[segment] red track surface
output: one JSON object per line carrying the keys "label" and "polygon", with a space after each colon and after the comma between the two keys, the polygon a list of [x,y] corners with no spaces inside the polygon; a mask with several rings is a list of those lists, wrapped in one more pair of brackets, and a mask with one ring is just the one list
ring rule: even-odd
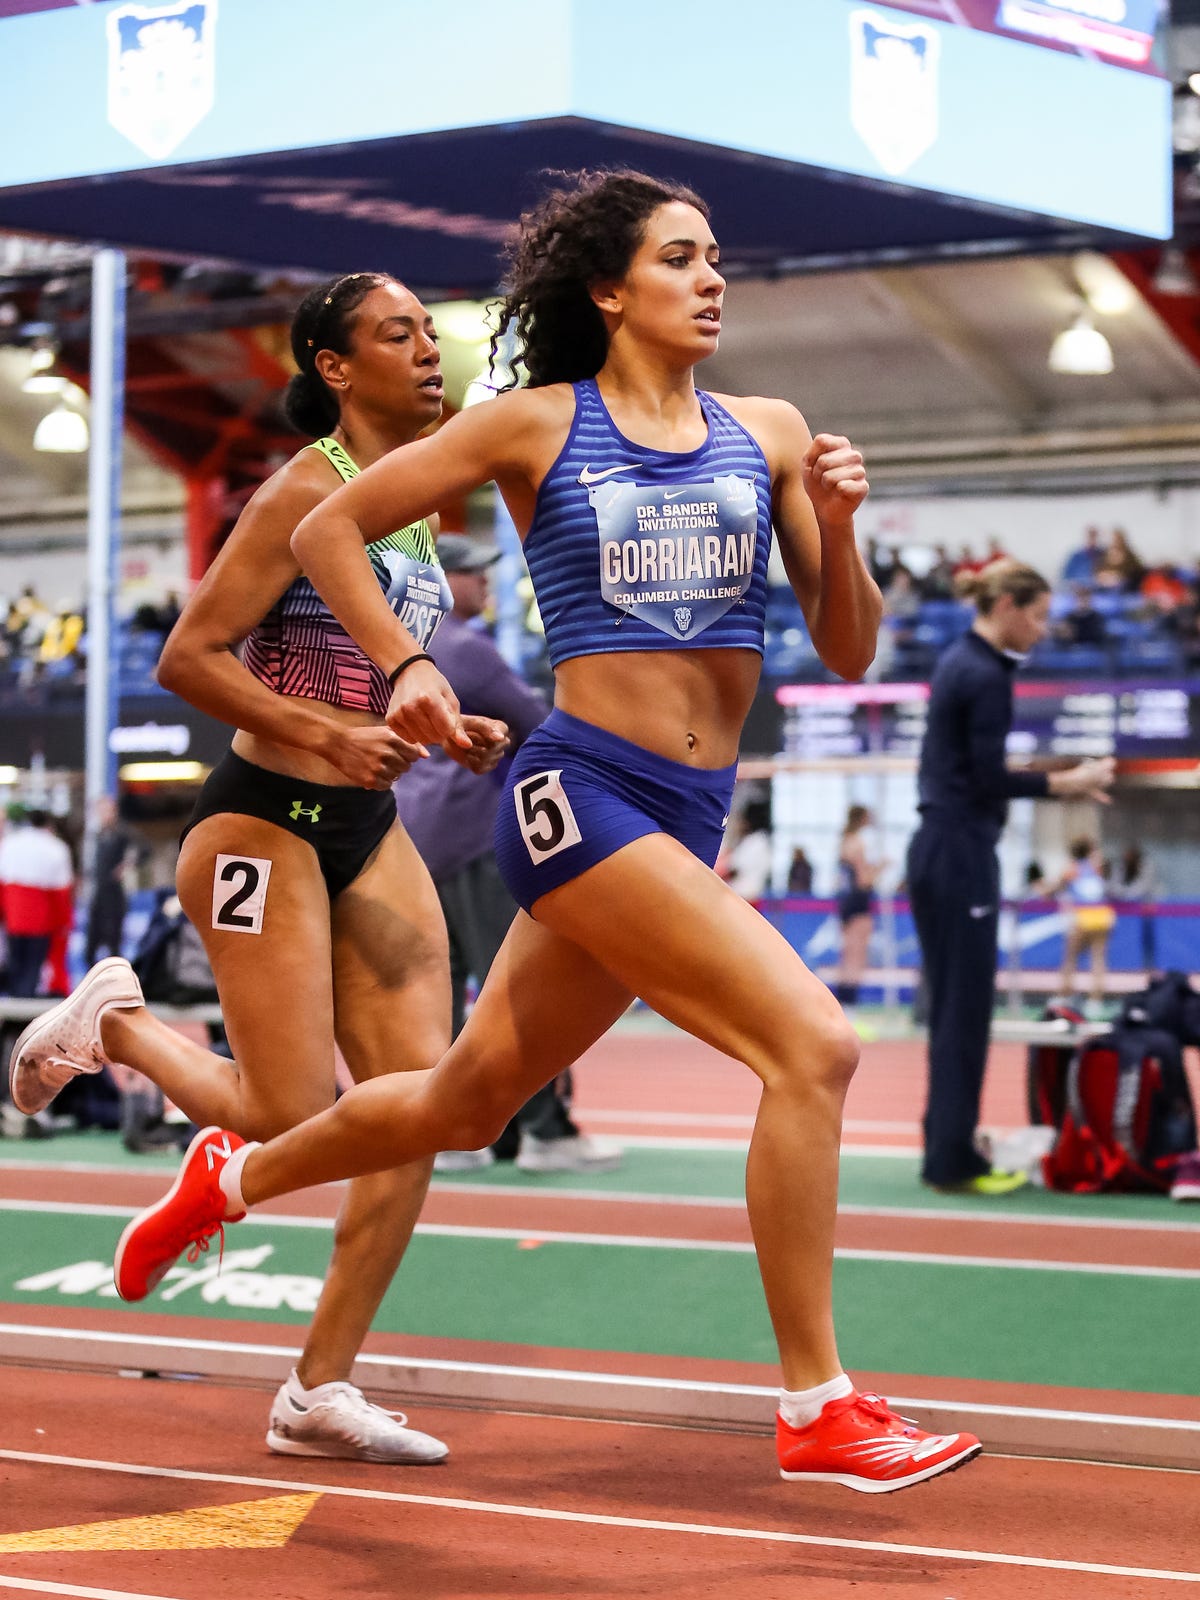
{"label": "red track surface", "polygon": [[[0,1534],[219,1506],[318,1488],[321,1494],[284,1548],[0,1553],[0,1592],[131,1595],[186,1600],[317,1600],[401,1594],[436,1600],[642,1597],[817,1600],[1010,1600],[1053,1595],[1058,1600],[1143,1600],[1200,1586],[1197,1475],[1045,1461],[986,1458],[953,1475],[896,1496],[865,1497],[834,1487],[781,1484],[766,1439],[665,1427],[421,1408],[420,1425],[449,1439],[453,1455],[444,1467],[406,1470],[271,1457],[260,1440],[268,1397],[215,1383],[139,1382],[70,1372],[0,1367],[3,1436]],[[613,1037],[588,1055],[579,1071],[579,1114],[589,1127],[687,1137],[746,1138],[757,1097],[753,1079],[714,1053],[673,1036]],[[949,1220],[843,1216],[841,1246],[1194,1266],[1195,1234]],[[461,1189],[432,1195],[424,1221],[537,1230],[748,1240],[741,1208]],[[377,1352],[613,1371],[615,1363],[651,1375],[773,1385],[772,1368],[716,1363],[373,1336],[367,1348]],[[849,1110],[848,1142],[914,1143],[920,1099],[920,1046],[868,1046]],[[1200,1401],[1174,1397],[1066,1392],[974,1383],[977,1400],[1200,1419]],[[1001,1127],[1023,1123],[1018,1048],[996,1051],[984,1119]],[[79,1177],[13,1167],[0,1174],[0,1193],[13,1198],[77,1199]],[[135,1205],[161,1192],[162,1174],[128,1171],[88,1179],[88,1201]],[[204,1337],[295,1344],[298,1330],[204,1319]],[[127,1314],[62,1307],[52,1313],[59,1327],[119,1325]],[[182,1336],[202,1330],[185,1316],[140,1314],[145,1333]],[[338,1191],[324,1189],[270,1208],[331,1216]],[[0,1320],[44,1322],[45,1307],[2,1307]],[[918,1380],[926,1396],[958,1398],[954,1380]],[[1137,1575],[1081,1570],[1079,1563],[1150,1570]],[[898,1394],[918,1381],[878,1374]]]}
{"label": "red track surface", "polygon": [[[1043,1596],[1064,1600],[1140,1600],[1181,1591],[1167,1580],[1055,1568],[1047,1561],[1182,1571],[1196,1568],[1196,1478],[1079,1464],[983,1459],[958,1473],[895,1496],[865,1497],[831,1486],[784,1485],[774,1474],[770,1446],[761,1439],[623,1424],[452,1412],[423,1414],[421,1422],[451,1439],[456,1450],[444,1467],[404,1470],[272,1457],[246,1429],[247,1411],[265,1408],[265,1396],[211,1384],[171,1385],[56,1372],[33,1384],[25,1370],[0,1369],[7,1450],[74,1459],[79,1465],[3,1460],[0,1533],[226,1505],[313,1488],[325,1491],[282,1550],[155,1550],[0,1554],[0,1578],[73,1586],[186,1600],[320,1600],[402,1594],[437,1600],[631,1597],[850,1600],[995,1600]],[[167,1476],[103,1470],[100,1463],[167,1469]],[[987,1557],[1023,1557],[1033,1565],[996,1564]],[[771,1540],[770,1534],[800,1535],[811,1544]],[[172,1476],[180,1468],[209,1476]]]}

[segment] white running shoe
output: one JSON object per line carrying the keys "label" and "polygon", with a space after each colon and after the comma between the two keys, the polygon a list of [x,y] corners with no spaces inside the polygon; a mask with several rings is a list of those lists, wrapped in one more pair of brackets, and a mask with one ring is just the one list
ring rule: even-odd
{"label": "white running shoe", "polygon": [[368,1401],[361,1391],[349,1382],[331,1382],[305,1392],[293,1370],[278,1392],[272,1405],[266,1442],[272,1451],[283,1454],[358,1460],[380,1463],[420,1465],[438,1462],[449,1456],[448,1446],[436,1438],[407,1427],[405,1414],[389,1411]]}
{"label": "white running shoe", "polygon": [[434,1171],[440,1173],[458,1173],[483,1170],[495,1164],[495,1154],[489,1145],[477,1150],[451,1150],[440,1152],[434,1157]]}
{"label": "white running shoe", "polygon": [[567,1172],[584,1174],[608,1172],[620,1166],[623,1154],[623,1148],[613,1140],[582,1134],[544,1140],[523,1132],[515,1162],[519,1170],[534,1173]]}
{"label": "white running shoe", "polygon": [[111,1062],[102,1047],[100,1026],[103,1015],[110,1009],[131,1009],[145,1005],[138,978],[126,959],[109,956],[92,967],[69,997],[35,1018],[21,1034],[12,1052],[10,1070],[10,1096],[17,1109],[29,1117],[44,1109],[71,1078],[81,1073],[96,1073]]}

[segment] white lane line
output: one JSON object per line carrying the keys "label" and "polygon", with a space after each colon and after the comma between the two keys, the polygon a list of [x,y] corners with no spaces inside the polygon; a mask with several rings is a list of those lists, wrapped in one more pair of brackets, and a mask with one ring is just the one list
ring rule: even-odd
{"label": "white lane line", "polygon": [[[745,1155],[749,1148],[749,1140],[742,1138],[729,1138],[626,1134],[622,1132],[619,1136],[621,1142],[626,1148],[682,1152],[721,1153]],[[843,1142],[840,1149],[843,1155],[871,1157],[877,1159],[919,1159],[922,1153],[920,1146],[912,1144],[901,1145],[857,1144]]]}
{"label": "white lane line", "polygon": [[[294,1362],[300,1352],[293,1346],[94,1329],[51,1327],[22,1323],[0,1325],[0,1340],[11,1335],[32,1335],[49,1340],[74,1341],[84,1339],[100,1344],[127,1345],[134,1342],[141,1348],[163,1351],[176,1356],[185,1351],[262,1356]],[[386,1369],[406,1364],[430,1370],[520,1379],[534,1372],[543,1379],[669,1392],[681,1388],[680,1380],[638,1374],[538,1367],[534,1369],[507,1364],[395,1356],[360,1351],[357,1362]],[[1102,1425],[1106,1427],[1169,1430],[1200,1433],[1200,1420],[985,1403],[973,1399],[891,1395],[890,1402],[895,1408],[936,1407],[940,1410],[1006,1418],[1024,1418]],[[688,1378],[683,1388],[708,1395],[760,1398],[772,1410],[778,1401],[778,1388]],[[1112,1467],[1134,1465],[1099,1461],[1087,1464]],[[1184,1468],[1153,1468],[1157,1470],[1192,1471]],[[601,1421],[597,1418],[575,1418],[579,1421]]]}
{"label": "white lane line", "polygon": [[0,1575],[0,1589],[30,1592],[40,1595],[77,1597],[77,1600],[178,1600],[178,1597],[152,1595],[139,1591],[119,1591],[86,1586],[62,1584],[41,1579],[35,1581]]}
{"label": "white lane line", "polygon": [[[753,1242],[558,1230],[419,1223],[414,1233],[430,1237],[528,1243],[754,1255]],[[1166,1279],[1184,1281],[1200,1280],[1200,1269],[911,1251],[838,1248],[833,1252],[836,1260],[916,1265],[1021,1270]],[[0,1210],[127,1219],[136,1214],[136,1208],[64,1202],[20,1202],[0,1200]],[[259,1212],[246,1217],[243,1225],[332,1232],[336,1220]]]}
{"label": "white lane line", "polygon": [[[693,1113],[674,1111],[624,1111],[592,1108],[576,1108],[579,1121],[588,1127],[594,1122],[618,1124],[623,1126],[719,1128],[754,1128],[756,1115],[740,1113]],[[919,1133],[919,1125],[910,1119],[897,1120],[845,1118],[843,1122],[843,1130],[863,1134],[870,1133],[915,1135]]]}
{"label": "white lane line", "polygon": [[[839,1202],[839,1215],[887,1219],[891,1218],[993,1224],[1143,1232],[1200,1233],[1200,1207],[1193,1208],[1194,1221],[1183,1215],[1141,1219],[1082,1215],[1075,1213],[1030,1213],[1012,1209],[871,1205]],[[439,1179],[435,1177],[429,1192],[440,1194],[459,1194],[646,1205],[663,1205],[697,1208],[746,1210],[744,1197],[677,1194],[661,1191],[634,1191],[597,1188],[496,1183]],[[0,1199],[0,1209],[22,1212],[60,1208],[75,1212],[86,1208],[62,1202]],[[52,1172],[76,1170],[90,1174],[129,1175],[127,1167],[39,1166],[36,1170]],[[133,1208],[95,1208],[95,1213],[127,1218],[134,1213]],[[279,1216],[273,1219],[281,1225],[303,1225],[307,1219],[316,1227],[318,1220]],[[148,1174],[162,1178],[170,1174],[157,1168]],[[11,1168],[26,1168],[27,1163],[8,1163]],[[1155,1197],[1146,1196],[1149,1204],[1159,1203]]]}
{"label": "white lane line", "polygon": [[[560,1510],[539,1506],[492,1502],[318,1483],[304,1479],[305,1491],[346,1498],[587,1526],[715,1537],[941,1560],[1200,1584],[1200,1572],[1149,1568],[884,1541],[850,1539],[792,1532]],[[299,1480],[266,1478],[175,1469],[0,1449],[0,1459],[52,1466],[245,1487],[294,1490]]]}

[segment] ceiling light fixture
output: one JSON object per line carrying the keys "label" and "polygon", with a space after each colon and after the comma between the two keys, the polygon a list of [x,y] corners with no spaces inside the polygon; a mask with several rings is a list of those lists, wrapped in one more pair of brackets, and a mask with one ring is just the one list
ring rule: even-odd
{"label": "ceiling light fixture", "polygon": [[1074,256],[1072,264],[1078,286],[1092,311],[1099,315],[1122,315],[1130,311],[1137,302],[1137,294],[1132,283],[1110,258],[1097,251],[1082,251]]}
{"label": "ceiling light fixture", "polygon": [[61,401],[42,418],[34,433],[33,446],[35,450],[48,453],[81,453],[87,450],[89,442],[89,431],[87,421],[80,413],[71,410]]}
{"label": "ceiling light fixture", "polygon": [[29,371],[21,386],[22,392],[31,394],[60,393],[65,387],[65,380],[53,373],[57,352],[55,346],[47,341],[40,341],[31,349]]}
{"label": "ceiling light fixture", "polygon": [[1151,281],[1152,291],[1164,296],[1184,296],[1200,294],[1200,286],[1190,265],[1187,254],[1181,247],[1170,243],[1163,248],[1157,268]]}
{"label": "ceiling light fixture", "polygon": [[1074,375],[1105,375],[1112,372],[1114,364],[1112,349],[1105,335],[1094,326],[1087,312],[1081,312],[1070,327],[1059,333],[1052,343],[1048,358],[1049,369],[1055,372]]}
{"label": "ceiling light fixture", "polygon": [[23,394],[63,394],[67,387],[67,380],[59,375],[49,372],[31,372],[23,381],[21,387]]}

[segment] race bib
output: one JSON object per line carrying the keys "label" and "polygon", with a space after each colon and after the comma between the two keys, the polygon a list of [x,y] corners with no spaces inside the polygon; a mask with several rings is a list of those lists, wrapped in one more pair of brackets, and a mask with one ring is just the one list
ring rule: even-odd
{"label": "race bib", "polygon": [[608,480],[589,488],[589,498],[598,524],[602,596],[606,603],[636,616],[678,641],[687,641],[711,625],[745,595],[752,581],[756,551],[758,510],[754,479],[731,474],[697,484],[644,486]]}
{"label": "race bib", "polygon": [[453,598],[445,575],[440,566],[425,564],[397,550],[373,551],[372,560],[386,570],[387,577],[386,598],[400,621],[408,630],[422,650],[427,649],[442,619],[453,607]]}

